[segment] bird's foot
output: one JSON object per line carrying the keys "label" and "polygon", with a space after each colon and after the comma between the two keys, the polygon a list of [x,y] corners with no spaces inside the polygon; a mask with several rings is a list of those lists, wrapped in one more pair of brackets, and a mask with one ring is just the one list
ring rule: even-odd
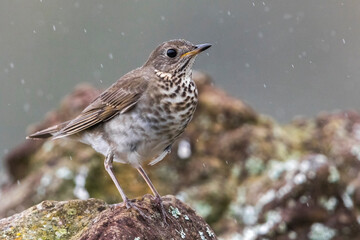
{"label": "bird's foot", "polygon": [[144,213],[142,209],[146,210],[146,208],[143,208],[130,200],[126,200],[128,201],[125,201],[125,205],[127,209],[134,209],[145,219],[151,219],[148,215]]}
{"label": "bird's foot", "polygon": [[162,196],[156,196],[152,199],[154,199],[156,206],[160,212],[163,219],[163,221],[166,225],[170,225],[167,222],[167,217],[171,222],[171,218],[168,215],[163,203],[163,201],[161,197]]}
{"label": "bird's foot", "polygon": [[129,199],[126,199],[124,202],[117,204],[112,205],[116,208],[117,207],[124,206],[124,204],[127,209],[133,209],[139,213],[144,219],[152,219],[142,210],[146,210],[146,208],[142,208],[142,207],[137,205],[136,203]]}

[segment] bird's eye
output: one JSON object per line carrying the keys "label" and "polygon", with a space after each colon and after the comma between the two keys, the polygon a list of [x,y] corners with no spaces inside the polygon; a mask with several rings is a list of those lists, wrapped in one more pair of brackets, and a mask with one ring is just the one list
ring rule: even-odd
{"label": "bird's eye", "polygon": [[167,56],[171,58],[172,58],[176,57],[177,53],[178,52],[174,49],[168,49],[167,52]]}

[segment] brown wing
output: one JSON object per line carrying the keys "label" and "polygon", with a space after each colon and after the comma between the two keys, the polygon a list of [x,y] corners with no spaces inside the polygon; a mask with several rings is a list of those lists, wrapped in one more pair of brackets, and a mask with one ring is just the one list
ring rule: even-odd
{"label": "brown wing", "polygon": [[78,133],[97,124],[108,120],[120,113],[120,114],[124,113],[136,104],[144,91],[145,91],[148,85],[148,81],[146,79],[139,77],[129,77],[119,80],[107,89],[88,106],[83,110],[81,114],[71,121],[54,136],[54,138],[59,138]]}

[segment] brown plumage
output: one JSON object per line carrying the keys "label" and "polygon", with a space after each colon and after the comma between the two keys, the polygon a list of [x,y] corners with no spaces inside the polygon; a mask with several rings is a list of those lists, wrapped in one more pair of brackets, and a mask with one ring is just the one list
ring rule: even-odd
{"label": "brown plumage", "polygon": [[107,121],[119,113],[124,113],[137,103],[137,102],[147,87],[149,81],[144,81],[144,78],[136,78],[129,76],[120,79],[100,95],[74,119],[46,129],[35,133],[27,137],[29,139],[35,139],[52,137],[57,138],[61,138],[78,133],[99,123]]}
{"label": "brown plumage", "polygon": [[106,156],[105,167],[120,193],[127,207],[136,207],[130,202],[121,188],[112,170],[112,161],[125,163],[129,163],[138,170],[153,192],[164,214],[160,196],[141,166],[143,162],[150,160],[152,165],[163,159],[170,150],[171,146],[176,139],[184,130],[191,119],[197,104],[197,89],[191,78],[191,68],[197,54],[209,48],[211,44],[194,45],[184,40],[171,40],[160,45],[153,51],[145,64],[141,67],[129,72],[112,85],[100,95],[74,119],[32,134],[26,138],[32,139],[47,138],[57,139],[65,137],[74,139],[90,145],[97,151]]}

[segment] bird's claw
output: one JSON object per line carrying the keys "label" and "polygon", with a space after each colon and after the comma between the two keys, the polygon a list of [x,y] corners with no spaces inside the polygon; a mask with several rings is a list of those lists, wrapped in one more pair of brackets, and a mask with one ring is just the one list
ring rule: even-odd
{"label": "bird's claw", "polygon": [[152,199],[155,201],[156,208],[157,207],[159,211],[160,209],[160,213],[162,217],[163,221],[166,225],[169,225],[167,221],[167,217],[170,221],[171,220],[167,213],[163,203],[163,201],[161,197],[162,196],[156,196]]}
{"label": "bird's claw", "polygon": [[[122,206],[126,205],[124,206],[128,209],[133,209],[139,213],[144,219],[151,219],[147,214],[142,211],[147,209],[145,208],[143,208],[139,206],[135,203],[128,199],[125,199],[127,200],[122,203],[112,205],[114,208]],[[143,210],[141,210],[142,208]]]}

